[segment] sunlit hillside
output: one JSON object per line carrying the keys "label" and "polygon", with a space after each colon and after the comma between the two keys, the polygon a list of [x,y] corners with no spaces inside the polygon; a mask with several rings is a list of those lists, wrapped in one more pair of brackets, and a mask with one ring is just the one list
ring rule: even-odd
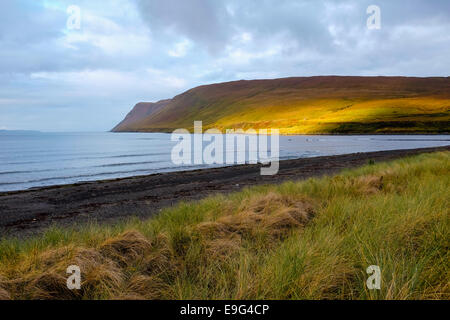
{"label": "sunlit hillside", "polygon": [[288,78],[268,80],[236,81],[197,87],[164,102],[162,107],[158,104],[147,103],[148,113],[142,112],[142,103],[138,115],[144,113],[144,116],[136,116],[135,109],[112,131],[171,131],[178,128],[192,129],[194,120],[202,120],[204,129],[217,128],[223,130],[230,128],[279,128],[281,133],[288,134],[329,133],[440,133],[450,131],[450,78],[365,77],[330,77]]}

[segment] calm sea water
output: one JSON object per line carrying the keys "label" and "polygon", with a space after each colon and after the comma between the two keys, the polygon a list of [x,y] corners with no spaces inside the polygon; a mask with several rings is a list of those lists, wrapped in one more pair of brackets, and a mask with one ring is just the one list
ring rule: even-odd
{"label": "calm sea water", "polygon": [[[171,150],[176,143],[170,140],[170,134],[156,133],[22,133],[18,134],[0,133],[0,191],[18,190],[36,187],[132,176],[171,171],[194,169],[208,167],[207,165],[187,165],[181,166],[173,164],[171,160]],[[298,158],[372,151],[429,147],[450,145],[450,135],[428,136],[384,136],[280,136],[280,159]]]}

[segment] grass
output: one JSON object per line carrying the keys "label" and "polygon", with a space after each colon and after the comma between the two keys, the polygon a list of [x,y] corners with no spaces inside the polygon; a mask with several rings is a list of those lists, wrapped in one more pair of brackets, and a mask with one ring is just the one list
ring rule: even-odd
{"label": "grass", "polygon": [[[29,239],[5,239],[0,242],[0,298],[23,299],[450,299],[449,240],[450,152],[441,152],[416,156],[385,163],[371,163],[361,168],[345,171],[335,176],[249,188],[227,196],[216,195],[198,202],[182,203],[175,207],[163,210],[157,217],[146,221],[134,220],[112,226],[90,225],[75,229],[50,229],[42,236]],[[81,290],[70,291],[66,287],[66,267],[73,264],[80,266],[82,277]],[[371,265],[380,265],[382,275],[381,290],[368,290],[366,286],[366,268]]]}
{"label": "grass", "polygon": [[186,128],[192,132],[194,121],[202,120],[204,129],[216,128],[224,132],[228,129],[259,129],[278,128],[281,134],[362,134],[417,133],[448,133],[450,126],[450,113],[449,78],[350,77],[311,77],[309,78],[291,78],[249,81],[237,81],[197,87],[175,97],[164,107],[157,112],[133,120],[129,119],[117,127],[117,131],[155,131],[170,132],[179,128]]}
{"label": "grass", "polygon": [[[448,133],[450,120],[449,100],[430,97],[425,98],[373,99],[369,100],[359,99],[340,99],[293,101],[286,102],[286,105],[279,106],[275,105],[259,105],[253,111],[249,106],[244,112],[232,114],[217,121],[213,120],[207,127],[223,129],[232,128],[279,128],[281,134],[362,134],[385,133]],[[185,125],[193,125],[186,122]]]}
{"label": "grass", "polygon": [[278,101],[275,96],[263,102],[257,101],[250,104],[240,101],[232,102],[220,111],[215,109],[216,105],[208,106],[206,111],[189,114],[176,122],[162,122],[155,126],[138,123],[127,129],[142,131],[158,131],[171,132],[178,128],[185,128],[193,132],[193,124],[195,120],[202,120],[204,129],[216,128],[224,132],[229,128],[240,129],[255,129],[278,128],[281,134],[366,134],[399,133],[449,133],[450,119],[449,99],[432,97],[387,99],[347,99],[339,98]]}

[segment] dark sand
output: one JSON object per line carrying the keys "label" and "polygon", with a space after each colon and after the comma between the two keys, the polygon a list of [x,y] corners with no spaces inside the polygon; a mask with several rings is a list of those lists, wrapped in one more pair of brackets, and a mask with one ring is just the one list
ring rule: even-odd
{"label": "dark sand", "polygon": [[370,160],[378,162],[426,152],[450,150],[450,146],[434,148],[373,152],[280,161],[280,169],[278,174],[273,176],[260,176],[260,165],[246,165],[190,171],[165,173],[111,180],[107,180],[41,188],[15,192],[0,193],[0,235],[16,236],[21,237],[40,233],[53,224],[61,226],[72,226],[92,221],[109,223],[134,216],[147,219],[162,209],[183,200],[201,199],[210,194],[236,191],[244,187],[258,184],[279,183],[286,180],[298,180],[310,177],[334,174],[345,168],[352,168],[366,164]]}

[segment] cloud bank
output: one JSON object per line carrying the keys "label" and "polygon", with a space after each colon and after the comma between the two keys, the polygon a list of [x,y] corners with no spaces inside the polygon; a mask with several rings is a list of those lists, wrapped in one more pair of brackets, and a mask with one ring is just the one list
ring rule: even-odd
{"label": "cloud bank", "polygon": [[[109,130],[127,113],[133,104],[139,101],[155,101],[172,96],[197,85],[231,80],[296,76],[327,75],[370,75],[449,76],[450,61],[450,2],[445,0],[426,1],[412,0],[407,2],[398,0],[359,1],[341,0],[221,0],[158,0],[66,1],[2,0],[0,6],[0,127],[11,129],[30,129],[56,131],[88,131]],[[374,4],[381,8],[381,30],[367,29],[367,7]],[[81,29],[67,29],[67,7],[74,4],[81,9]]]}

